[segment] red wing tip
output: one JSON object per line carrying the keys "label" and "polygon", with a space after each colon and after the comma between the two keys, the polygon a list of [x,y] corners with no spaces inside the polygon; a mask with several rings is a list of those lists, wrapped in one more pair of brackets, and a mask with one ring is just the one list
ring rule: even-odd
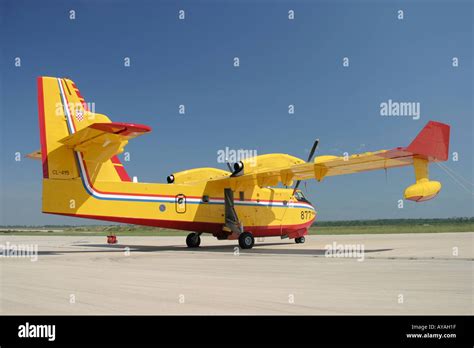
{"label": "red wing tip", "polygon": [[429,120],[428,123],[429,125],[430,123],[434,124],[448,126],[449,126],[448,124],[441,122],[433,120]]}
{"label": "red wing tip", "polygon": [[446,161],[448,157],[450,132],[450,126],[441,122],[433,121],[429,121],[417,135],[406,149],[409,152],[415,155],[420,155],[425,157],[432,161],[438,160],[439,161]]}

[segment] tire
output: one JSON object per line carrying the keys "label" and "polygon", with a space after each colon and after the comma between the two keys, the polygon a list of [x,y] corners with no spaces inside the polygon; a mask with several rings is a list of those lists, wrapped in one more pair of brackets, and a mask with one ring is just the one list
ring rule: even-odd
{"label": "tire", "polygon": [[304,243],[305,241],[305,237],[302,236],[302,237],[295,238],[295,242],[298,244],[300,243]]}
{"label": "tire", "polygon": [[253,235],[249,232],[243,232],[239,237],[239,245],[241,249],[251,249],[254,245],[255,241]]}
{"label": "tire", "polygon": [[186,243],[189,248],[196,248],[200,246],[200,242],[201,242],[200,236],[196,233],[189,233],[186,239]]}

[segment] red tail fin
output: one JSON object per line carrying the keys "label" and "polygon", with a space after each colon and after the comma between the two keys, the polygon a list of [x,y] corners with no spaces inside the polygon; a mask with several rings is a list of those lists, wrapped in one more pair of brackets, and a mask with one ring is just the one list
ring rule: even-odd
{"label": "red tail fin", "polygon": [[407,148],[406,150],[415,154],[425,156],[430,161],[446,161],[448,158],[450,131],[450,126],[439,122],[429,121]]}

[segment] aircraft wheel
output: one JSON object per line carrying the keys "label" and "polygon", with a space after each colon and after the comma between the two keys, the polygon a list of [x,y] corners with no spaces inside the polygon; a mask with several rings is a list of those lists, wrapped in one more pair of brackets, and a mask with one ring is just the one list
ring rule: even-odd
{"label": "aircraft wheel", "polygon": [[239,237],[239,246],[243,249],[251,249],[254,245],[254,239],[253,235],[249,232],[243,232]]}
{"label": "aircraft wheel", "polygon": [[303,237],[299,237],[295,238],[295,242],[298,243],[304,243],[305,241],[305,237],[301,236]]}
{"label": "aircraft wheel", "polygon": [[189,248],[195,248],[199,247],[201,241],[200,236],[196,233],[189,233],[186,239],[186,243]]}

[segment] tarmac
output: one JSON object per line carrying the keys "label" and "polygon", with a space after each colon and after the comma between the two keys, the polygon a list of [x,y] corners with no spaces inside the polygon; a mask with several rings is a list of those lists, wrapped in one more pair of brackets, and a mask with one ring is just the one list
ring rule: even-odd
{"label": "tarmac", "polygon": [[[106,245],[106,237],[12,236],[0,236],[0,314],[143,314],[147,315],[216,314],[322,315],[417,314],[473,314],[473,232],[453,233],[307,236],[305,244],[296,244],[292,241],[273,238],[258,239],[252,250],[239,250],[236,241],[218,241],[212,237],[202,236],[201,248],[187,249],[184,237],[118,237],[118,244]],[[30,247],[30,253],[19,252],[26,247]]]}

